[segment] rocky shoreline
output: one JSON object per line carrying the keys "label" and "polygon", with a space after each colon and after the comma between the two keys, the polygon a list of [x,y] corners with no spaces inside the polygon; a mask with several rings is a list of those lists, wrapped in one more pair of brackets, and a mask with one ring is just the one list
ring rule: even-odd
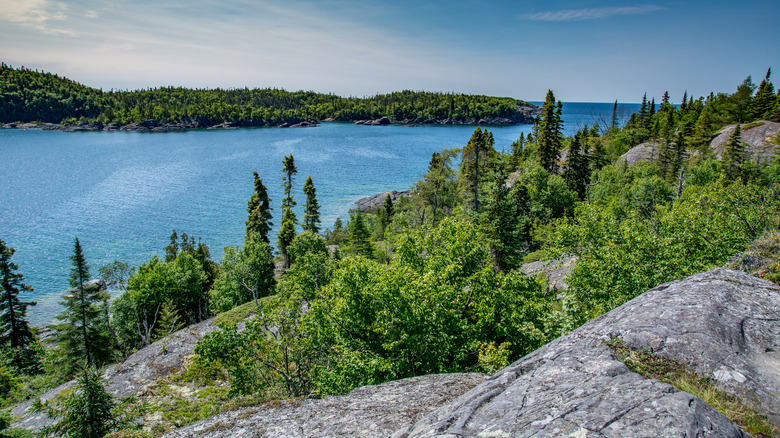
{"label": "rocky shoreline", "polygon": [[194,120],[189,120],[177,122],[150,119],[139,123],[133,123],[122,125],[115,123],[104,124],[99,122],[86,122],[55,124],[51,123],[14,123],[0,124],[0,128],[11,129],[21,129],[28,130],[32,129],[45,130],[53,130],[69,132],[114,131],[139,131],[160,132],[199,129],[234,129],[250,127],[263,127],[272,126],[286,128],[317,127],[321,122],[314,120],[308,120],[291,122],[273,123],[261,122],[257,123],[231,122],[224,122],[217,124],[206,123]]}
{"label": "rocky shoreline", "polygon": [[[160,132],[199,129],[232,129],[256,127],[302,128],[319,126],[321,122],[317,120],[297,120],[282,122],[224,122],[216,124],[200,121],[192,118],[175,122],[170,122],[163,120],[150,119],[139,123],[133,123],[122,125],[115,123],[104,124],[99,122],[56,123],[12,123],[0,124],[0,128],[11,129],[23,129],[54,130],[68,132],[112,131],[137,131]],[[393,125],[417,126],[422,125],[507,125],[530,124],[534,122],[534,117],[541,110],[537,107],[522,107],[519,112],[510,117],[497,117],[462,119],[438,119],[421,117],[412,119],[392,120],[386,116],[373,120],[344,121],[324,118],[323,122],[352,122],[356,125],[382,126]]]}

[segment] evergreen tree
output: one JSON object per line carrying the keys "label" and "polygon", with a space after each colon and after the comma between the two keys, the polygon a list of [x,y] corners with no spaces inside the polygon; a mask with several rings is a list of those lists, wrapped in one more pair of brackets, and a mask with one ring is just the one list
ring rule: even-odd
{"label": "evergreen tree", "polygon": [[19,267],[10,260],[16,250],[7,246],[4,241],[0,238],[0,346],[6,345],[11,348],[13,365],[20,369],[24,366],[24,351],[35,338],[26,319],[27,306],[36,306],[36,302],[24,302],[19,299],[19,293],[30,292],[34,289],[28,285],[24,284],[23,274],[15,272]]}
{"label": "evergreen tree", "polygon": [[665,91],[662,97],[662,107],[660,108],[664,109],[666,105],[670,105],[670,97],[668,91]]}
{"label": "evergreen tree", "polygon": [[428,170],[421,180],[418,181],[415,188],[416,193],[431,210],[431,222],[435,225],[447,212],[447,210],[453,208],[457,202],[457,188],[454,179],[454,173],[449,163],[453,156],[454,152],[450,150],[446,150],[440,153],[434,152],[429,163]]}
{"label": "evergreen tree", "polygon": [[760,84],[753,99],[750,120],[758,120],[768,118],[775,104],[776,98],[773,84],[770,82],[771,69],[769,69],[765,78]]}
{"label": "evergreen tree", "polygon": [[481,219],[490,248],[493,261],[498,270],[506,272],[520,265],[522,253],[528,249],[528,240],[531,221],[528,214],[530,201],[526,186],[522,184],[515,184],[511,190],[506,184],[506,175],[501,164],[493,174],[485,210]]}
{"label": "evergreen tree", "polygon": [[298,172],[295,165],[293,155],[285,156],[283,161],[284,167],[282,171],[284,175],[283,180],[284,196],[282,204],[283,215],[281,227],[277,235],[278,239],[278,249],[283,258],[285,270],[290,267],[290,259],[286,249],[290,245],[296,234],[296,224],[297,220],[292,208],[296,204],[292,195],[292,187],[294,175]]}
{"label": "evergreen tree", "polygon": [[576,133],[569,146],[569,153],[565,169],[562,175],[569,189],[576,193],[580,199],[584,199],[587,185],[590,179],[589,165],[587,155],[583,149],[587,131],[581,130]]}
{"label": "evergreen tree", "polygon": [[775,103],[773,107],[769,113],[766,117],[767,120],[776,122],[780,122],[780,91],[779,89],[775,99]]}
{"label": "evergreen tree", "polygon": [[618,113],[618,101],[616,100],[613,105],[613,106],[611,114],[609,130],[614,132],[615,130],[616,132],[619,128]]}
{"label": "evergreen tree", "polygon": [[70,438],[102,438],[117,428],[118,424],[113,413],[115,405],[113,398],[103,386],[101,374],[95,368],[87,368],[76,379],[75,391],[64,398],[60,403],[61,409],[55,416],[61,417],[60,421],[53,426],[42,431],[44,436],[51,434],[59,437]]}
{"label": "evergreen tree", "polygon": [[681,169],[684,167],[687,156],[687,147],[684,132],[681,128],[678,132],[676,140],[674,147],[674,156],[672,162],[672,166],[670,172],[670,177],[673,178],[677,177]]}
{"label": "evergreen tree", "polygon": [[381,240],[384,240],[384,237],[387,226],[391,223],[394,215],[394,205],[390,194],[387,194],[383,203],[383,207],[378,209],[376,213],[378,217],[380,223],[381,231]]}
{"label": "evergreen tree", "polygon": [[[174,228],[170,237],[170,241],[169,245],[164,248],[166,254],[165,259],[166,262],[171,262],[176,259],[179,251],[178,235],[176,230]],[[184,240],[186,241],[186,237]]]}
{"label": "evergreen tree", "polygon": [[687,90],[686,90],[682,99],[682,101],[680,105],[680,111],[683,112],[687,109],[688,102],[687,101]]}
{"label": "evergreen tree", "polygon": [[358,211],[353,214],[349,224],[349,240],[352,251],[356,254],[361,255],[367,258],[373,258],[373,247],[370,238],[370,234],[365,224],[362,212]]}
{"label": "evergreen tree", "polygon": [[511,146],[511,170],[517,169],[525,157],[525,146],[526,140],[524,134],[525,133],[521,133],[517,141],[513,142]]}
{"label": "evergreen tree", "polygon": [[246,235],[247,239],[254,233],[258,233],[265,242],[271,244],[268,235],[273,225],[271,221],[272,216],[271,212],[272,208],[270,205],[271,199],[268,195],[267,189],[264,185],[257,172],[253,172],[254,180],[254,191],[247,205],[248,218],[246,222]]}
{"label": "evergreen tree", "polygon": [[495,157],[494,140],[492,133],[477,127],[473,133],[467,144],[462,151],[462,158],[459,176],[461,189],[465,199],[470,199],[469,203],[472,209],[476,212],[480,212],[480,203],[484,191],[483,184],[486,180],[490,168]]}
{"label": "evergreen tree", "polygon": [[101,284],[88,283],[90,278],[88,265],[78,238],[76,238],[71,259],[73,266],[71,270],[70,283],[72,289],[64,296],[64,300],[60,303],[65,309],[55,318],[63,323],[52,325],[57,332],[58,350],[63,371],[69,375],[85,364],[92,366],[99,366],[106,363],[111,359],[113,342],[106,329],[105,312],[104,306],[108,299],[108,295]]}
{"label": "evergreen tree", "polygon": [[303,231],[310,231],[315,234],[319,234],[320,216],[319,210],[320,206],[316,197],[316,190],[310,175],[305,182],[303,188],[303,192],[307,196],[305,205]]}
{"label": "evergreen tree", "polygon": [[744,144],[741,140],[741,128],[739,124],[737,124],[725,147],[723,159],[726,162],[724,168],[726,179],[732,181],[738,177],[740,167],[745,160],[745,148]]}
{"label": "evergreen tree", "polygon": [[185,325],[180,316],[177,307],[171,298],[167,298],[160,306],[159,315],[154,330],[154,335],[151,340],[153,342],[171,334],[181,329]]}
{"label": "evergreen tree", "polygon": [[557,173],[558,169],[557,164],[562,146],[563,141],[561,116],[562,106],[561,102],[556,103],[554,93],[549,89],[541,113],[536,119],[534,129],[536,133],[535,137],[538,147],[538,159],[541,166],[550,173]]}

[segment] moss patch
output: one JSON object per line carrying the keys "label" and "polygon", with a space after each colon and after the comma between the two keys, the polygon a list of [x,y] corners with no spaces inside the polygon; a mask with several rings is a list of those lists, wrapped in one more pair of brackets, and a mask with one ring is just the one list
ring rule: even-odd
{"label": "moss patch", "polygon": [[669,384],[680,390],[691,394],[700,399],[710,406],[723,414],[742,429],[753,436],[769,438],[780,436],[780,428],[771,424],[764,415],[759,414],[749,405],[737,397],[732,396],[717,388],[715,382],[710,379],[699,376],[687,369],[685,365],[668,358],[653,354],[646,350],[637,351],[629,348],[621,339],[615,338],[606,343],[622,362],[627,365],[630,370],[639,374],[646,378],[652,378]]}
{"label": "moss patch", "polygon": [[[249,301],[230,310],[217,315],[214,320],[215,325],[219,326],[228,325],[235,325],[249,317],[257,314],[257,309],[255,301]],[[268,297],[260,298],[260,301],[266,300]]]}

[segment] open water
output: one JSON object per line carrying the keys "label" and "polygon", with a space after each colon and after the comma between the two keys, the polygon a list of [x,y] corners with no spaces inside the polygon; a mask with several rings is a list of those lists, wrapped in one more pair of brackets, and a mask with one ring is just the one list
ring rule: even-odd
{"label": "open water", "polygon": [[[304,197],[300,188],[308,175],[312,177],[320,203],[323,228],[330,227],[339,215],[345,218],[354,200],[383,191],[407,189],[424,174],[432,152],[466,145],[474,126],[361,126],[326,122],[321,127],[293,129],[265,128],[229,130],[202,130],[164,133],[112,132],[67,133],[54,131],[0,129],[0,238],[17,251],[12,259],[34,291],[21,297],[25,300],[36,300],[38,305],[29,309],[29,320],[35,324],[47,324],[59,311],[58,300],[68,284],[74,238],[78,235],[94,277],[99,267],[118,259],[136,267],[154,254],[162,255],[172,229],[202,238],[210,247],[213,259],[219,262],[225,246],[241,245],[245,230],[246,206],[253,189],[252,172],[257,171],[270,191],[277,226],[282,193],[282,158],[292,153],[298,169],[294,190],[300,219]],[[568,135],[594,120],[609,119],[612,103],[563,103],[564,127]],[[531,125],[491,127],[498,150],[505,149],[522,134],[531,132]],[[638,109],[638,104],[623,104],[620,109],[626,115]]]}

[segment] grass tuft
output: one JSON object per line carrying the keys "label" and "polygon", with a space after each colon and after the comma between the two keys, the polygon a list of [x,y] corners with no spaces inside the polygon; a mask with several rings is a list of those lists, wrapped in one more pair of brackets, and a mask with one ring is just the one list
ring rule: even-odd
{"label": "grass tuft", "polygon": [[606,343],[622,362],[627,365],[630,370],[639,374],[646,378],[652,378],[671,385],[678,389],[693,395],[724,415],[743,430],[753,436],[759,438],[770,438],[780,436],[780,428],[769,422],[766,416],[759,413],[751,406],[739,398],[728,394],[717,388],[716,383],[708,378],[699,376],[688,369],[685,365],[668,358],[654,354],[646,350],[637,351],[630,349],[620,338],[614,338]]}

